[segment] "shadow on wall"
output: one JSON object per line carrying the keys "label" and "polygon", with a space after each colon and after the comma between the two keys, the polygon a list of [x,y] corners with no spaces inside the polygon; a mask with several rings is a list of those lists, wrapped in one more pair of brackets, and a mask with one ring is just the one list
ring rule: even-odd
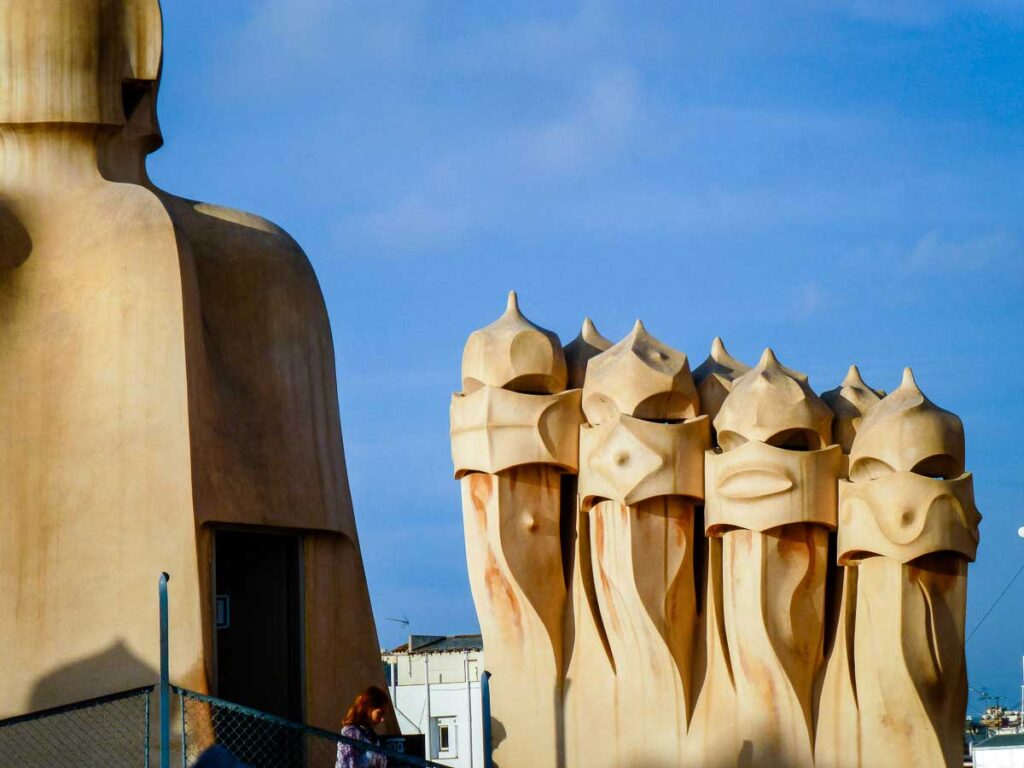
{"label": "shadow on wall", "polygon": [[[7,747],[17,755],[31,756],[31,765],[95,765],[114,766],[141,763],[148,744],[151,750],[157,746],[158,696],[154,693],[117,699],[94,706],[47,714],[9,732]],[[101,652],[58,668],[40,679],[33,688],[28,705],[28,712],[38,712],[151,685],[158,681],[158,671],[136,655],[120,639]],[[70,744],[74,745],[73,756],[66,753]]]}
{"label": "shadow on wall", "polygon": [[738,760],[738,765],[742,768],[753,767],[753,743],[749,740],[744,740],[743,745]]}
{"label": "shadow on wall", "polygon": [[32,240],[27,230],[7,203],[0,199],[0,269],[12,269],[20,265],[27,260],[32,250]]}
{"label": "shadow on wall", "polygon": [[58,668],[41,678],[33,688],[29,704],[29,711],[37,711],[60,706],[99,696],[115,693],[157,683],[160,672],[139,657],[121,640],[117,640],[106,650]]}
{"label": "shadow on wall", "polygon": [[[492,715],[491,722],[491,745],[492,751],[497,749],[497,748],[505,739],[507,735],[506,729],[502,721]],[[495,763],[495,768],[497,768],[497,763]]]}

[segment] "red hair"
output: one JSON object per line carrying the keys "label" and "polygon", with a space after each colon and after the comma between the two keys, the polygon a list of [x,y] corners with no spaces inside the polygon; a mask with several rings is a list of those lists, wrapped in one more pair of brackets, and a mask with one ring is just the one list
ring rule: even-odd
{"label": "red hair", "polygon": [[372,731],[373,725],[371,713],[374,709],[387,709],[390,705],[390,699],[388,693],[378,686],[371,686],[359,693],[343,719],[343,725],[357,725]]}

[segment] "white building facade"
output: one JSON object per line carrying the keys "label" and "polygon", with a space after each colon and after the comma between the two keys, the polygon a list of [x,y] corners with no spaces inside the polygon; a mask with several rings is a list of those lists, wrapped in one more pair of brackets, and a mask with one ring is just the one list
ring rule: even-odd
{"label": "white building facade", "polygon": [[484,768],[482,704],[480,677],[484,669],[482,642],[479,635],[445,636],[412,635],[407,644],[382,654],[389,688],[401,731],[405,734],[424,734],[427,759],[454,768]]}
{"label": "white building facade", "polygon": [[975,744],[973,748],[973,762],[974,768],[1024,768],[1024,734],[1000,734]]}

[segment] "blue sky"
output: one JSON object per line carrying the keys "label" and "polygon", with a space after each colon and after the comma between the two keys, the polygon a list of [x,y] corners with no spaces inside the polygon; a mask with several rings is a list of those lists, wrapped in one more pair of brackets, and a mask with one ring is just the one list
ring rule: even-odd
{"label": "blue sky", "polygon": [[[1024,320],[1024,5],[1011,1],[867,0],[690,3],[562,2],[466,3],[449,0],[164,0],[167,51],[160,113],[167,144],[149,163],[155,181],[175,193],[258,212],[287,228],[306,249],[320,278],[333,326],[348,465],[373,601],[383,644],[397,644],[405,630],[385,617],[408,616],[416,633],[455,633],[477,629],[464,564],[459,495],[448,455],[447,414],[466,335],[500,314],[508,288],[518,289],[525,314],[569,340],[589,313],[606,336],[617,340],[639,315],[653,334],[702,361],[715,334],[749,364],[770,344],[784,363],[807,372],[818,391],[835,387],[852,361],[872,386],[893,389],[909,363],[926,394],[964,419],[983,523],[979,559],[970,572],[969,630],[1024,561],[1024,400],[1019,396]],[[971,685],[1019,701],[1024,608],[1022,578],[968,645]]]}

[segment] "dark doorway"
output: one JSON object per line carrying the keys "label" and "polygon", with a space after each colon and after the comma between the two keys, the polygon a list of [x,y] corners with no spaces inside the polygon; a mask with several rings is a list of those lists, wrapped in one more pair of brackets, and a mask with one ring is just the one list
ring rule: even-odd
{"label": "dark doorway", "polygon": [[215,600],[217,635],[217,695],[223,699],[295,721],[302,721],[301,606],[300,576],[301,572],[300,537],[294,534],[222,530],[215,533]]}

